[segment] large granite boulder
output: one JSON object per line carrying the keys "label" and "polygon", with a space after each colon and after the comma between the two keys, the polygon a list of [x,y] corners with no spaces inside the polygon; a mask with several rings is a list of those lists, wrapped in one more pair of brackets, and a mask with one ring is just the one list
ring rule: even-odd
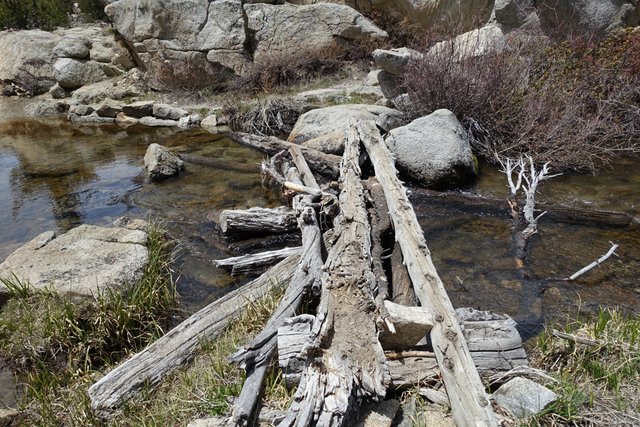
{"label": "large granite boulder", "polygon": [[145,168],[150,179],[155,180],[161,180],[178,174],[185,166],[180,157],[167,148],[157,143],[150,144],[144,157],[144,162]]}
{"label": "large granite boulder", "polygon": [[0,32],[0,55],[3,59],[0,63],[0,81],[6,84],[10,84],[21,92],[33,95],[44,93],[56,84],[65,89],[74,89],[86,84],[104,80],[121,74],[134,67],[134,62],[125,46],[116,40],[105,24],[54,30],[50,32],[36,30]]}
{"label": "large granite boulder", "polygon": [[415,120],[406,126],[399,127],[390,131],[385,140],[390,150],[394,153],[399,171],[409,178],[423,185],[438,189],[454,187],[465,183],[477,176],[476,163],[468,139],[467,133],[452,112],[441,108],[429,115]]}
{"label": "large granite boulder", "polygon": [[253,35],[255,45],[254,56],[255,61],[259,62],[273,55],[294,55],[302,51],[320,51],[328,48],[337,42],[345,43],[350,41],[383,39],[388,35],[354,9],[343,5],[327,3],[322,3],[306,6],[297,6],[289,4],[273,5],[262,3],[244,5],[248,20],[248,29]]}
{"label": "large granite boulder", "polygon": [[287,140],[293,142],[331,154],[341,154],[344,148],[345,130],[350,123],[354,123],[359,120],[368,120],[376,122],[379,126],[388,131],[402,124],[403,115],[400,111],[383,106],[362,104],[345,104],[312,110],[300,116]]}
{"label": "large granite boulder", "polygon": [[601,35],[617,28],[632,26],[637,26],[640,21],[640,3],[636,0],[566,0],[562,1],[552,0],[544,0],[535,3],[537,8],[543,30],[550,35],[582,34],[591,35],[595,34]]}
{"label": "large granite boulder", "polygon": [[59,37],[52,33],[39,30],[30,30],[26,31],[0,31],[0,79],[3,83],[16,85],[20,90],[33,95],[44,93],[56,83],[54,75],[53,64],[57,58],[53,51],[54,46],[58,43]]}
{"label": "large granite boulder", "polygon": [[[50,286],[62,293],[84,296],[90,296],[107,289],[123,289],[140,279],[148,262],[147,235],[144,231],[116,227],[108,228],[91,225],[82,225],[60,235],[50,231],[41,234],[11,254],[0,266],[0,277],[11,279],[14,275],[22,281],[27,282],[35,289],[41,289]],[[7,288],[0,284],[0,294],[6,294]]]}
{"label": "large granite boulder", "polygon": [[525,378],[519,377],[515,377],[501,386],[492,396],[496,403],[518,418],[526,418],[540,413],[549,405],[558,399],[557,394],[545,387],[535,382]]}

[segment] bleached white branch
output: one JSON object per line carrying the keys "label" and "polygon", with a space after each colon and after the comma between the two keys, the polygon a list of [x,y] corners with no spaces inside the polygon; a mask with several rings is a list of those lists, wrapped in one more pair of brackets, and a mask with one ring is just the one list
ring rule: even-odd
{"label": "bleached white branch", "polygon": [[587,266],[578,271],[566,279],[564,280],[570,281],[574,280],[585,273],[598,266],[605,261],[612,255],[615,255],[615,250],[620,246],[611,242],[612,246],[608,252]]}

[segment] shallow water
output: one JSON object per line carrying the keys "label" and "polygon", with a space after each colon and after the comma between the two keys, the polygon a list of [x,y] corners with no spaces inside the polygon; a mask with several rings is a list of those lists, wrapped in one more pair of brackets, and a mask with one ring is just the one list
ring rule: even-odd
{"label": "shallow water", "polygon": [[[212,220],[224,208],[279,205],[279,192],[262,187],[257,165],[263,156],[226,139],[200,130],[181,132],[169,129],[101,127],[75,127],[63,121],[29,121],[4,117],[0,122],[0,261],[25,242],[47,230],[64,231],[81,223],[106,224],[123,215],[164,220],[167,228],[180,243],[181,276],[179,290],[187,310],[192,311],[208,303],[235,285],[234,279],[212,265],[211,260],[235,254],[220,237]],[[440,203],[435,205],[419,201],[416,206],[435,263],[455,306],[468,306],[508,313],[520,321],[527,336],[535,334],[543,322],[575,316],[579,310],[593,312],[599,305],[620,306],[633,313],[640,312],[640,286],[637,278],[640,271],[640,234],[637,229],[618,229],[540,221],[539,233],[531,242],[530,262],[535,278],[524,283],[517,279],[511,248],[511,229],[506,211],[498,213]],[[563,176],[542,184],[538,200],[601,209],[619,210],[640,217],[640,160],[622,160],[613,169],[598,176]],[[186,173],[177,178],[153,184],[144,178],[142,160],[146,147],[154,141],[183,152],[216,158],[222,162],[220,169],[189,164]],[[484,165],[481,179],[467,190],[500,198],[507,196],[504,176]],[[620,244],[619,255],[575,282],[550,281],[546,279],[568,276],[606,252],[610,241]]]}

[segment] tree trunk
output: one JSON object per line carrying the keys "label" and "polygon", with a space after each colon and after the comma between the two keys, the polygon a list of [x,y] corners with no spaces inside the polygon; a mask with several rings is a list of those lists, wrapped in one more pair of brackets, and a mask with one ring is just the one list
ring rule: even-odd
{"label": "tree trunk", "polygon": [[223,210],[220,216],[220,226],[223,234],[236,237],[246,235],[253,237],[257,235],[276,234],[289,233],[297,230],[297,219],[294,211],[287,207],[267,208],[256,207],[247,209]]}
{"label": "tree trunk", "polygon": [[259,272],[267,267],[274,264],[291,255],[301,253],[302,247],[290,247],[281,249],[233,257],[214,261],[216,267],[223,268],[231,270],[231,275],[239,275],[253,273],[254,277]]}

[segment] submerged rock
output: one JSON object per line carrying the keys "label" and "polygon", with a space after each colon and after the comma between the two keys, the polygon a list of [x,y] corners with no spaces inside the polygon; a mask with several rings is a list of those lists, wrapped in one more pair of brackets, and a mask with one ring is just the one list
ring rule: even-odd
{"label": "submerged rock", "polygon": [[390,150],[395,154],[397,168],[409,178],[429,187],[438,188],[448,188],[466,183],[477,175],[475,162],[466,132],[453,113],[445,109],[441,109],[427,116],[417,119],[405,126],[399,127],[390,131],[385,140]]}
{"label": "submerged rock", "polygon": [[184,167],[184,162],[175,154],[167,148],[159,144],[153,143],[148,148],[144,158],[144,164],[150,179],[155,180],[160,180],[178,174]]}
{"label": "submerged rock", "polygon": [[[148,262],[147,235],[144,231],[121,228],[108,228],[84,224],[58,236],[52,230],[41,234],[11,254],[0,266],[0,277],[11,279],[13,274],[20,280],[29,283],[34,289],[41,289],[50,286],[62,293],[84,296],[90,296],[107,289],[123,289],[140,279]],[[4,285],[0,285],[0,294],[6,294],[7,290]]]}

